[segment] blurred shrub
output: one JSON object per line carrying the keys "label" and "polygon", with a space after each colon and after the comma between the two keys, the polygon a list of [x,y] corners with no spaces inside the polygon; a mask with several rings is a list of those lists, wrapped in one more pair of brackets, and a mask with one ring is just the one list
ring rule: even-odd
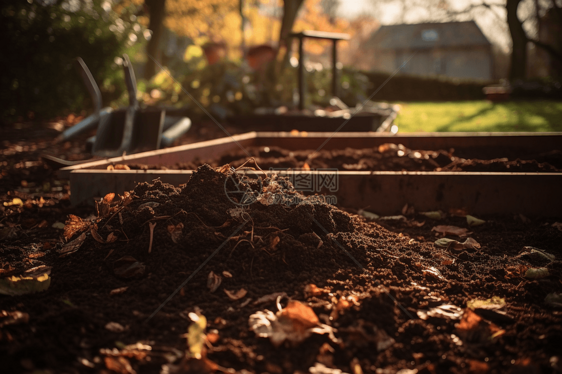
{"label": "blurred shrub", "polygon": [[4,71],[0,77],[0,118],[5,122],[10,122],[22,117],[48,118],[69,111],[79,112],[84,109],[91,109],[91,104],[87,90],[74,66],[74,60],[79,56],[83,58],[101,89],[105,104],[120,96],[125,88],[120,67],[113,60],[122,54],[126,48],[136,41],[141,31],[140,25],[135,24],[136,18],[130,9],[122,9],[118,17],[111,9],[110,3],[98,0],[88,1],[41,1],[3,0],[0,6],[0,36],[2,48],[0,55],[0,65]]}
{"label": "blurred shrub", "polygon": [[[486,81],[464,80],[450,78],[432,77],[421,77],[405,75],[395,75],[373,98],[374,101],[449,101],[472,100],[479,100],[484,99],[482,88],[494,82]],[[372,86],[373,91],[379,87],[389,78],[390,74],[377,72],[366,72],[365,74],[368,78]]]}
{"label": "blurred shrub", "polygon": [[[275,108],[280,106],[297,107],[297,68],[290,66],[273,83],[268,80],[264,71],[253,71],[245,64],[224,60],[212,65],[206,63],[200,48],[192,45],[186,49],[184,64],[173,71],[163,70],[148,82],[140,80],[138,85],[142,101],[148,105],[161,105],[186,108],[193,120],[205,116],[204,112],[191,97],[192,97],[208,111],[221,120],[230,115],[251,113],[257,108],[264,107]],[[332,71],[317,63],[306,64],[306,104],[322,106],[328,105],[331,94]],[[367,77],[360,72],[343,70],[340,74],[343,87],[340,91],[340,98],[352,107],[366,99],[366,93],[370,83]],[[125,96],[120,99],[125,102]]]}

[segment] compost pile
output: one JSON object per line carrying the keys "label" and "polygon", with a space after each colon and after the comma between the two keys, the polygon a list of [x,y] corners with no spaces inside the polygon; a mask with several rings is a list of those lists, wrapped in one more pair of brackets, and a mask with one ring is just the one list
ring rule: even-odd
{"label": "compost pile", "polygon": [[[276,168],[311,169],[336,168],[342,171],[456,171],[479,172],[558,172],[562,171],[562,151],[546,151],[542,153],[521,158],[511,158],[507,157],[482,159],[469,157],[469,155],[458,156],[454,149],[433,151],[429,150],[412,150],[401,144],[387,143],[373,148],[359,149],[349,148],[337,150],[323,150],[319,151],[307,150],[292,151],[277,147],[249,147],[243,151],[237,150],[221,156],[213,160],[196,160],[186,163],[180,163],[170,168],[192,170],[204,162],[216,167],[229,163],[237,167],[247,161],[248,155],[255,158],[259,165],[264,169]],[[162,169],[162,166],[129,164],[130,169]]]}
{"label": "compost pile", "polygon": [[[44,245],[18,245],[18,240],[2,247],[3,269],[0,289],[10,289],[6,276],[24,277],[36,293],[0,297],[0,358],[7,373],[28,372],[38,369],[87,372],[152,373],[233,371],[256,372],[369,373],[422,372],[549,371],[560,367],[560,345],[562,340],[561,285],[562,262],[559,248],[562,232],[551,222],[504,225],[502,219],[470,220],[477,225],[462,229],[451,224],[468,226],[464,217],[419,213],[409,206],[402,216],[375,218],[366,213],[350,214],[327,204],[318,196],[303,197],[285,179],[262,176],[245,182],[251,201],[230,195],[244,178],[227,165],[217,169],[204,164],[179,188],[156,181],[138,184],[133,191],[107,195],[97,203],[97,215],[88,220],[70,214],[59,241]],[[48,274],[50,286],[35,280]],[[435,231],[452,239],[435,238]]]}

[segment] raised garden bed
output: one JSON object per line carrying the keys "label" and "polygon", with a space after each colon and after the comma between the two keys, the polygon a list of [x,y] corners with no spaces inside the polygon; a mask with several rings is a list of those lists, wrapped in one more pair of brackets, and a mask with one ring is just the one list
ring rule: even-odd
{"label": "raised garden bed", "polygon": [[[114,191],[128,190],[134,187],[135,182],[148,181],[158,178],[165,182],[177,185],[185,182],[191,174],[191,170],[106,170],[117,165],[157,165],[173,168],[179,164],[192,163],[196,160],[213,160],[218,156],[253,148],[258,150],[264,148],[290,150],[314,150],[324,144],[323,150],[335,152],[344,148],[363,149],[377,149],[387,143],[402,144],[409,149],[432,150],[438,151],[454,149],[454,154],[463,157],[477,157],[482,154],[486,158],[509,157],[550,157],[556,162],[562,139],[562,134],[426,134],[407,135],[331,133],[300,134],[280,133],[249,133],[227,138],[163,150],[99,161],[64,169],[62,173],[70,176],[72,188],[71,201],[78,203]],[[562,187],[562,174],[554,167],[542,165],[543,173],[505,172],[462,172],[455,168],[450,171],[383,171],[350,171],[342,163],[337,172],[339,183],[337,191],[330,191],[337,197],[338,205],[358,209],[367,207],[381,214],[395,214],[406,204],[413,204],[424,210],[441,209],[446,210],[452,207],[464,207],[477,214],[518,214],[556,216],[562,209],[562,199],[553,198]],[[317,177],[328,175],[334,171],[310,171]],[[519,162],[518,167],[524,166],[526,162]]]}

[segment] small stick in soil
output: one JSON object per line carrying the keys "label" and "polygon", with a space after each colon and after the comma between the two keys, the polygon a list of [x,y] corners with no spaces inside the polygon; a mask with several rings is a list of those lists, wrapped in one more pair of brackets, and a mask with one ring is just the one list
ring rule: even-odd
{"label": "small stick in soil", "polygon": [[114,213],[106,222],[100,230],[100,231],[104,229],[102,228],[105,228],[108,223],[114,218],[117,213],[120,213],[121,210],[125,208],[123,207],[122,207]]}
{"label": "small stick in soil", "polygon": [[129,242],[130,240],[126,234],[123,229],[120,229],[120,230],[124,235],[126,237],[126,241]]}
{"label": "small stick in soil", "polygon": [[230,258],[233,252],[240,243],[245,242],[249,242],[252,247],[253,248],[254,248],[253,244],[248,240],[246,239],[242,239],[244,240],[241,240],[234,246],[229,255],[229,259]]}
{"label": "small stick in soil", "polygon": [[157,223],[155,222],[149,222],[150,237],[149,242],[149,246],[148,253],[151,253],[153,243],[154,229]]}
{"label": "small stick in soil", "polygon": [[114,251],[112,248],[104,259],[104,261],[107,260],[107,259]]}

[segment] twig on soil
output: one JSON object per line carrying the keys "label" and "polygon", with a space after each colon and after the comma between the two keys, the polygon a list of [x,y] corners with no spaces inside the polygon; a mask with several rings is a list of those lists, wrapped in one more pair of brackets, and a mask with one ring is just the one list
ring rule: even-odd
{"label": "twig on soil", "polygon": [[150,237],[149,242],[149,246],[148,253],[151,253],[153,241],[154,231],[154,229],[157,223],[155,222],[149,222]]}
{"label": "twig on soil", "polygon": [[104,261],[108,259],[107,258],[114,252],[114,249],[111,249],[104,259]]}
{"label": "twig on soil", "polygon": [[255,166],[256,166],[258,170],[259,170],[267,177],[268,177],[267,173],[264,172],[259,166],[256,161],[254,157],[252,157],[247,160],[241,165],[237,168],[234,170],[238,170],[244,167],[248,162],[253,161]]}
{"label": "twig on soil", "polygon": [[254,248],[253,244],[248,240],[246,239],[242,239],[244,240],[241,240],[234,246],[229,255],[229,259],[230,258],[233,252],[240,243],[244,242],[248,242],[252,247],[253,248]]}
{"label": "twig on soil", "polygon": [[120,229],[120,230],[124,235],[126,237],[126,241],[129,242],[130,240],[126,234],[123,229]]}
{"label": "twig on soil", "polygon": [[124,207],[122,207],[115,212],[113,214],[106,222],[101,228],[100,231],[104,229],[102,228],[105,228],[108,223],[114,218],[116,214],[120,212],[120,211],[124,209]]}

